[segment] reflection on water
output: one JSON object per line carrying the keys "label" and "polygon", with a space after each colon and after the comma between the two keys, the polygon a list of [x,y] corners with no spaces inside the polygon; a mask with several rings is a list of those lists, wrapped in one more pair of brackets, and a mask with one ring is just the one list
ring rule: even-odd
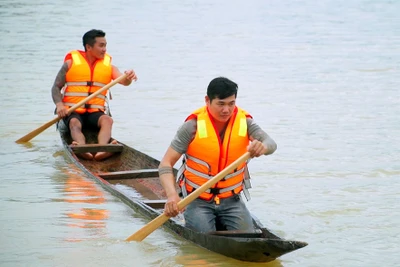
{"label": "reflection on water", "polygon": [[[95,231],[89,235],[104,235],[100,229],[105,228],[107,219],[109,218],[109,210],[102,208],[102,204],[104,204],[106,200],[103,191],[91,180],[82,176],[79,172],[74,171],[73,166],[72,169],[64,169],[62,170],[65,174],[67,178],[63,190],[63,194],[64,198],[61,201],[73,204],[67,206],[70,208],[64,213],[68,218],[66,225],[73,228],[94,229]],[[82,241],[81,235],[79,238],[69,238],[68,241]]]}
{"label": "reflection on water", "polygon": [[188,251],[186,251],[185,246],[181,247],[182,255],[175,256],[175,262],[184,266],[192,267],[196,266],[219,267],[225,267],[245,265],[246,267],[251,266],[276,267],[282,267],[281,260],[275,260],[270,262],[262,263],[245,262],[236,260],[229,258],[213,253],[203,253],[199,254]]}
{"label": "reflection on water", "polygon": [[[248,262],[236,260],[208,250],[192,243],[175,234],[169,235],[169,234],[163,238],[165,239],[155,239],[151,236],[147,239],[153,239],[150,241],[143,241],[146,243],[146,253],[154,255],[156,253],[166,253],[166,255],[162,257],[158,257],[152,261],[152,266],[164,266],[162,267],[171,266],[186,266],[191,267],[196,266],[219,267],[244,266],[249,267],[257,266],[270,267],[284,267],[280,259],[269,262],[262,263],[256,262]],[[166,243],[165,240],[169,240]]]}

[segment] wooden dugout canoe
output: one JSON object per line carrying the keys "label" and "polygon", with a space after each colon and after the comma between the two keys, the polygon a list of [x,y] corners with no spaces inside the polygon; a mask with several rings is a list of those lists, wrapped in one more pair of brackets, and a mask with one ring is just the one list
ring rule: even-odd
{"label": "wooden dugout canoe", "polygon": [[[129,206],[150,219],[154,219],[161,213],[165,203],[166,197],[158,176],[158,169],[159,161],[141,152],[122,143],[104,146],[95,144],[97,140],[97,132],[85,131],[87,145],[71,147],[72,140],[70,134],[60,132],[61,139],[67,155],[76,165],[105,189],[120,199]],[[253,215],[254,231],[218,231],[206,234],[193,231],[185,227],[182,217],[171,218],[163,225],[183,238],[211,251],[242,261],[257,262],[266,262],[271,261],[285,254],[301,248],[308,244],[304,242],[286,240],[274,234],[264,227],[257,218]],[[103,161],[86,160],[78,158],[74,153],[91,152],[98,152],[105,151],[116,152],[113,156]]]}

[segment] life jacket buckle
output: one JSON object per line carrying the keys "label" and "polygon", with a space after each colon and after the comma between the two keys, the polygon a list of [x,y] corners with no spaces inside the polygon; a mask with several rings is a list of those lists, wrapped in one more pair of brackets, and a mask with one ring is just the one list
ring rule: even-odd
{"label": "life jacket buckle", "polygon": [[220,203],[220,198],[217,196],[215,196],[214,200],[216,205],[219,205]]}
{"label": "life jacket buckle", "polygon": [[93,86],[93,81],[87,81],[87,86]]}

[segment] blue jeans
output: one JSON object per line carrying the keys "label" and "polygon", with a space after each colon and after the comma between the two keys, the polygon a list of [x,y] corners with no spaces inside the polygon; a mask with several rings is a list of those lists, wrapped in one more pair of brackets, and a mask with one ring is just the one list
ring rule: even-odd
{"label": "blue jeans", "polygon": [[220,199],[220,205],[215,204],[214,200],[207,201],[197,198],[186,207],[184,214],[186,227],[196,231],[205,233],[217,230],[216,225],[218,221],[225,230],[253,230],[254,228],[251,215],[241,198],[239,194],[235,197]]}

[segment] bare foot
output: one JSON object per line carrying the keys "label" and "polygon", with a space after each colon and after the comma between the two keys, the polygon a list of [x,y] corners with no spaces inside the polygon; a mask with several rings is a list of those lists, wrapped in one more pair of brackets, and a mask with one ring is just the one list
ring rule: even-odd
{"label": "bare foot", "polygon": [[[100,161],[108,158],[112,156],[115,153],[107,152],[97,152],[95,156],[94,155],[94,159],[97,161]],[[109,143],[112,144],[118,144],[118,142],[114,139]]]}
{"label": "bare foot", "polygon": [[[76,154],[78,157],[88,160],[93,160],[93,155],[91,153],[87,152],[86,153],[82,153]],[[72,144],[70,145],[75,146],[79,145],[79,143],[75,141],[72,141]]]}

